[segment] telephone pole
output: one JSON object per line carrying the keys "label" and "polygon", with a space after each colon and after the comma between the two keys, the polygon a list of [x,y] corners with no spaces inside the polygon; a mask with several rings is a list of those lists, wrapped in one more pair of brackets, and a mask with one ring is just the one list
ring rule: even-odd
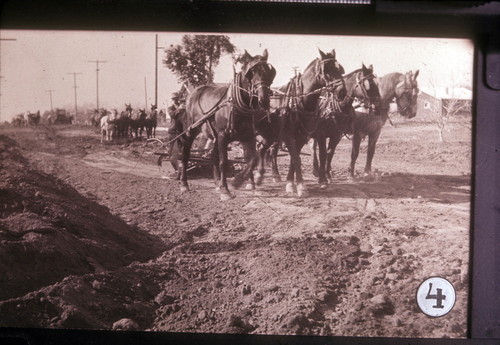
{"label": "telephone pole", "polygon": [[96,63],[96,106],[98,110],[99,108],[99,63],[105,63],[108,61],[96,60],[91,60],[86,62],[95,63]]}
{"label": "telephone pole", "polygon": [[160,49],[164,49],[164,47],[159,47],[158,44],[158,34],[156,34],[155,55],[155,102],[154,104],[156,108],[158,105],[158,50]]}
{"label": "telephone pole", "polygon": [[73,75],[74,77],[74,88],[75,106],[75,117],[77,114],[77,88],[76,75],[79,74],[83,74],[81,73],[74,72],[70,73],[66,73],[69,75]]}
{"label": "telephone pole", "polygon": [[[0,38],[0,41],[17,41],[17,39],[13,38]],[[1,91],[4,84],[0,81],[0,105],[2,104],[1,99],[2,94]],[[4,76],[0,76],[0,79],[5,79],[5,77]],[[1,71],[1,66],[0,69]],[[1,47],[1,43],[0,46]],[[1,48],[0,49],[1,52]],[[1,114],[1,110],[0,112]]]}
{"label": "telephone pole", "polygon": [[144,83],[145,99],[145,109],[146,111],[148,107],[147,96],[147,80],[145,76],[144,79]]}
{"label": "telephone pole", "polygon": [[51,112],[52,114],[53,112],[53,107],[52,96],[52,92],[56,91],[54,90],[46,90],[46,92],[48,92],[50,96]]}

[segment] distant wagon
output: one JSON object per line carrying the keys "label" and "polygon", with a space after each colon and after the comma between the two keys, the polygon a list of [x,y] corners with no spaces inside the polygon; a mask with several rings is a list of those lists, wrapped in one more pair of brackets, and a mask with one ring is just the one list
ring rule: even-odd
{"label": "distant wagon", "polygon": [[53,115],[51,121],[52,119],[51,123],[55,125],[72,124],[73,122],[73,116],[72,116],[64,109],[56,109]]}

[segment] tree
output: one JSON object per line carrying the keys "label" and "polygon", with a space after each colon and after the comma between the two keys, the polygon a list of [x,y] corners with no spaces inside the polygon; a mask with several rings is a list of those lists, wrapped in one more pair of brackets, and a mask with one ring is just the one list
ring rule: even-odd
{"label": "tree", "polygon": [[233,54],[235,51],[235,47],[230,41],[229,36],[217,35],[184,35],[182,39],[182,44],[178,45],[172,45],[165,51],[166,56],[163,62],[178,78],[182,82],[186,83],[189,86],[195,87],[212,83],[214,75],[213,69],[217,66],[223,54]]}

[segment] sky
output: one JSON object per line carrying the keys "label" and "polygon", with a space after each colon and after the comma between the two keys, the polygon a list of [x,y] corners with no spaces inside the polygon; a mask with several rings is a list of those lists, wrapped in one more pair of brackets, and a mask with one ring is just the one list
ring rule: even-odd
{"label": "sky", "polygon": [[[78,109],[85,105],[95,107],[97,99],[96,61],[99,61],[99,105],[110,108],[124,109],[124,103],[132,103],[132,107],[150,107],[155,98],[155,53],[158,53],[158,105],[161,110],[171,105],[170,95],[181,87],[175,75],[161,63],[165,48],[180,43],[185,32],[128,32],[0,30],[0,122],[9,121],[14,115],[28,111],[44,111],[58,107],[73,110],[75,106],[75,83],[74,78],[76,73],[76,98]],[[285,85],[294,74],[294,67],[301,71],[314,59],[319,56],[318,49],[328,52],[335,48],[338,61],[343,65],[347,73],[361,67],[362,63],[373,65],[375,73],[380,76],[393,72],[420,71],[418,81],[423,87],[472,86],[473,64],[473,42],[464,39],[370,37],[352,36],[261,34],[227,34],[239,53],[246,50],[252,55],[261,54],[266,48],[269,53],[268,61],[276,68],[277,73],[273,86]],[[222,58],[215,71],[215,82],[230,82],[233,70],[231,57],[227,56]],[[155,39],[158,34],[158,51]]]}

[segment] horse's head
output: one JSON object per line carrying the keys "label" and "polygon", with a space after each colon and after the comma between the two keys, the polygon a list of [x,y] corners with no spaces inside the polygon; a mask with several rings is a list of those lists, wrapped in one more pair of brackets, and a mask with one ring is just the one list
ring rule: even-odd
{"label": "horse's head", "polygon": [[[336,53],[334,49],[329,53],[325,53],[319,48],[320,58],[316,60],[315,77],[314,75],[315,80],[319,87],[327,87],[329,92],[333,94],[337,100],[344,100],[347,94],[343,77],[345,72],[343,67],[336,59]],[[306,78],[306,74],[305,71],[303,77]]]}
{"label": "horse's head", "polygon": [[[251,98],[251,105],[254,107],[269,110],[271,90],[270,87],[276,75],[276,71],[272,65],[267,62],[268,56],[267,48],[265,49],[262,55],[251,56],[246,50],[239,60],[242,64],[243,83],[248,85],[247,88]],[[254,98],[258,99],[255,105],[254,103]]]}
{"label": "horse's head", "polygon": [[374,111],[375,115],[381,114],[380,113],[381,98],[378,83],[374,74],[372,64],[368,68],[362,63],[362,68],[355,74],[356,78],[356,86],[353,91],[353,96],[358,98],[362,100],[365,108],[370,109],[370,112]]}
{"label": "horse's head", "polygon": [[130,102],[128,105],[126,102],[125,105],[125,110],[129,113],[133,112],[132,111],[132,107]]}
{"label": "horse's head", "polygon": [[403,116],[407,118],[412,118],[416,116],[417,110],[417,100],[419,91],[418,87],[418,83],[416,79],[419,73],[419,69],[414,73],[410,71],[405,74],[400,82],[396,86],[396,101],[399,113]]}

